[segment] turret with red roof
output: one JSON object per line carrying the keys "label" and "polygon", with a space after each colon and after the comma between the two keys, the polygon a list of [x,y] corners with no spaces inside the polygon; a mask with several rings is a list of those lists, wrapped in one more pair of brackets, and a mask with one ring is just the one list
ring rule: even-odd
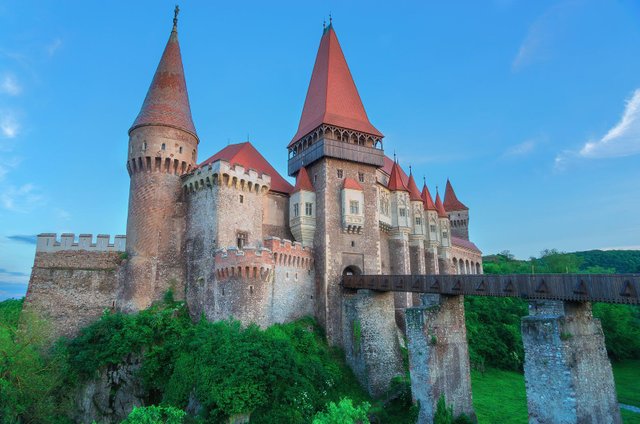
{"label": "turret with red roof", "polygon": [[448,215],[451,222],[451,231],[453,236],[466,240],[469,240],[469,208],[460,201],[458,199],[451,183],[449,179],[447,179],[444,202],[443,205]]}

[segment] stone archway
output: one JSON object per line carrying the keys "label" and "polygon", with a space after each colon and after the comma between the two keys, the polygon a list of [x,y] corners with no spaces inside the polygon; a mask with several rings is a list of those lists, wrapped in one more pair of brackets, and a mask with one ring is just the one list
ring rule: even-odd
{"label": "stone archway", "polygon": [[346,267],[345,268],[342,273],[343,276],[350,275],[360,275],[363,273],[362,272],[358,266],[354,265],[350,265]]}

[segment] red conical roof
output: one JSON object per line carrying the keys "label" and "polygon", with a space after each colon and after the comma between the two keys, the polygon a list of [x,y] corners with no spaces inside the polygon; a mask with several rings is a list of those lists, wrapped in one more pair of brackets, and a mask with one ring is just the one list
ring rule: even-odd
{"label": "red conical roof", "polygon": [[307,191],[314,192],[314,188],[309,177],[305,167],[301,167],[296,178],[296,183],[292,193],[294,193],[303,190]]}
{"label": "red conical roof", "polygon": [[357,181],[352,178],[348,177],[344,179],[343,188],[363,191],[362,187]]}
{"label": "red conical roof", "polygon": [[427,186],[426,183],[423,186],[423,191],[422,189],[421,197],[425,206],[425,210],[435,211],[437,210],[429,191]]}
{"label": "red conical roof", "polygon": [[412,173],[410,171],[409,179],[407,187],[410,194],[410,200],[413,201],[422,201],[421,194],[417,187],[417,186],[413,177]]}
{"label": "red conical roof", "polygon": [[435,207],[438,213],[438,216],[442,218],[447,218],[448,216],[438,193],[437,192],[435,203]]}
{"label": "red conical roof", "polygon": [[148,91],[140,112],[129,131],[129,133],[138,127],[150,125],[157,125],[173,127],[183,130],[197,137],[191,114],[179,44],[176,25],[174,26]]}
{"label": "red conical roof", "polygon": [[322,124],[327,124],[370,134],[380,137],[384,136],[370,123],[367,115],[332,25],[328,26],[324,31],[317,54],[298,129],[289,146]]}
{"label": "red conical roof", "polygon": [[395,161],[392,167],[387,188],[392,191],[409,191],[403,182],[401,176],[400,166]]}
{"label": "red conical roof", "polygon": [[445,194],[444,202],[444,206],[447,211],[451,211],[468,210],[468,208],[463,203],[459,201],[451,184],[448,178],[447,180]]}

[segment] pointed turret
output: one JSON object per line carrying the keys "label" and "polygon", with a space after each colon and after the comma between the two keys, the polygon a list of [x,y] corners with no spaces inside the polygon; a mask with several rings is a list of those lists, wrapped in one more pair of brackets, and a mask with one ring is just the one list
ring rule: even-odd
{"label": "pointed turret", "polygon": [[197,138],[195,127],[193,123],[182,61],[177,30],[177,11],[176,13],[173,28],[139,114],[129,130],[129,135],[134,129],[144,126],[155,125],[173,127],[188,132]]}
{"label": "pointed turret", "polygon": [[440,218],[448,218],[448,216],[442,202],[438,192],[437,192],[436,196],[435,205],[437,211]]}
{"label": "pointed turret", "polygon": [[421,193],[418,189],[412,174],[411,167],[410,169],[410,173],[408,182],[407,187],[410,194],[410,200],[413,201],[422,201]]}
{"label": "pointed turret", "polygon": [[465,240],[469,240],[469,208],[461,202],[458,199],[452,186],[451,182],[447,179],[444,203],[443,205],[447,212],[451,223],[451,227],[452,235]]}
{"label": "pointed turret", "polygon": [[437,211],[437,210],[431,195],[425,182],[423,185],[422,194],[421,192],[421,197],[425,206],[425,210],[432,211]]}
{"label": "pointed turret", "polygon": [[463,203],[459,201],[456,195],[451,183],[449,179],[447,179],[445,194],[444,199],[444,204],[443,202],[444,207],[448,212],[455,211],[468,210],[468,207],[463,204]]}
{"label": "pointed turret", "polygon": [[294,189],[292,193],[295,193],[299,191],[304,190],[314,192],[314,189],[310,179],[306,170],[303,166],[298,173],[296,179],[296,183]]}
{"label": "pointed turret", "polygon": [[387,187],[390,191],[409,191],[403,182],[401,175],[400,168],[397,162],[394,162],[389,179]]}
{"label": "pointed turret", "polygon": [[298,129],[289,146],[322,124],[326,124],[370,134],[379,137],[383,137],[381,133],[370,123],[332,24],[324,29],[313,70]]}
{"label": "pointed turret", "polygon": [[[384,165],[384,156],[381,143],[383,136],[371,123],[366,112],[334,29],[331,23],[323,30],[297,131],[288,145],[289,155],[289,175],[295,175],[301,166],[309,166],[325,157],[329,157],[379,167]],[[343,147],[343,143],[349,143],[348,149]]]}

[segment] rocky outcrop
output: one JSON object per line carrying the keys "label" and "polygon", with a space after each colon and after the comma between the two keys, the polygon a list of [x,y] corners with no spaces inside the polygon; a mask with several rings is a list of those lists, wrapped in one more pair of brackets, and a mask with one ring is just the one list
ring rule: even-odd
{"label": "rocky outcrop", "polygon": [[141,381],[137,374],[141,366],[141,356],[129,354],[121,363],[114,365],[109,365],[100,372],[99,376],[81,386],[76,397],[76,410],[72,420],[81,423],[91,423],[95,420],[97,424],[118,423],[125,419],[134,406],[142,406],[146,394]]}

